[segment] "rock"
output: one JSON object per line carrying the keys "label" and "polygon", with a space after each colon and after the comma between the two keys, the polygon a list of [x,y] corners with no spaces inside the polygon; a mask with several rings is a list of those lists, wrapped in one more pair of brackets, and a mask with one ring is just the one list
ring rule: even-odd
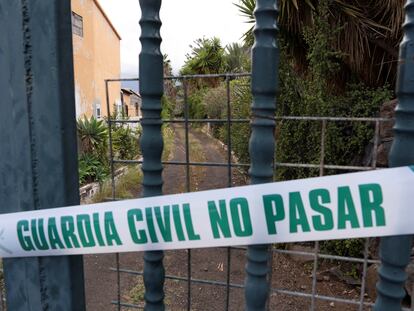
{"label": "rock", "polygon": [[[386,102],[382,105],[380,109],[380,113],[379,117],[381,118],[390,119],[394,119],[395,117],[395,109],[397,105],[397,99],[395,99],[388,102]],[[381,138],[391,138],[394,136],[393,129],[394,123],[395,122],[392,121],[388,122],[380,122],[379,133]]]}
{"label": "rock", "polygon": [[413,300],[413,294],[414,276],[414,263],[412,260],[407,267],[406,270],[408,276],[407,280],[405,284],[405,288],[407,292],[407,293]]}
{"label": "rock", "polygon": [[376,297],[376,284],[379,278],[378,277],[378,264],[372,264],[372,265],[368,267],[367,271],[365,287],[365,290],[368,295],[371,299],[371,300],[375,301]]}
{"label": "rock", "polygon": [[378,260],[379,258],[379,252],[380,238],[376,237],[371,237],[370,239],[369,237],[368,249],[369,253],[368,254],[369,258]]}
{"label": "rock", "polygon": [[398,103],[397,99],[394,99],[384,103],[383,104],[380,109],[380,117],[385,118],[394,118],[395,114],[395,109]]}
{"label": "rock", "polygon": [[377,151],[377,166],[383,167],[387,167],[388,165],[388,157],[392,144],[393,138],[391,137],[389,138],[383,138],[381,139],[382,141],[380,145],[378,146]]}
{"label": "rock", "polygon": [[329,270],[331,274],[335,276],[340,280],[344,282],[349,285],[356,286],[360,286],[361,284],[361,283],[360,279],[356,279],[353,277],[344,273],[339,267],[334,267]]}

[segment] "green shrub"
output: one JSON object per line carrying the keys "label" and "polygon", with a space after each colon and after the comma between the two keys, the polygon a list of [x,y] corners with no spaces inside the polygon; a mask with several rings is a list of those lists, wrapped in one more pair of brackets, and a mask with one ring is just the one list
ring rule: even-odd
{"label": "green shrub", "polygon": [[189,113],[189,117],[195,119],[202,119],[206,117],[206,108],[204,102],[203,104],[203,99],[207,89],[194,89],[193,93],[188,96]]}
{"label": "green shrub", "polygon": [[334,254],[340,256],[354,257],[359,258],[363,256],[364,243],[364,239],[348,239],[346,240],[339,240],[321,241],[320,245],[322,252],[330,254]]}
{"label": "green shrub", "polygon": [[[315,13],[315,24],[313,28],[307,28],[304,34],[304,38],[309,47],[307,56],[308,64],[308,70],[302,77],[293,69],[286,51],[282,49],[282,55],[280,71],[281,88],[278,100],[278,115],[291,116],[325,116],[356,117],[374,117],[378,114],[381,104],[390,99],[392,94],[387,87],[375,88],[370,88],[360,83],[347,83],[342,90],[331,83],[334,76],[338,74],[339,67],[338,62],[343,55],[331,49],[335,31],[331,29],[327,19],[326,5],[320,5],[319,14]],[[321,156],[321,137],[322,121],[308,121],[284,120],[277,123],[277,149],[276,157],[278,162],[319,164]],[[329,121],[326,128],[324,160],[326,164],[345,165],[360,165],[367,146],[374,135],[373,124],[360,122],[335,122]],[[297,168],[286,168],[280,167],[277,171],[277,179],[285,180],[310,177],[319,175],[319,169]],[[345,171],[330,170],[330,175]]]}
{"label": "green shrub", "polygon": [[124,125],[114,127],[112,134],[113,149],[115,154],[115,157],[120,159],[129,160],[136,158],[138,155],[139,138],[133,130],[128,126]]}
{"label": "green shrub", "polygon": [[108,166],[101,162],[101,161],[97,156],[92,154],[84,153],[79,158],[79,176],[80,184],[84,184],[96,181],[101,182],[108,176],[109,171]]}
{"label": "green shrub", "polygon": [[162,119],[169,119],[171,118],[173,114],[174,106],[171,100],[169,100],[167,96],[163,96],[161,100],[162,110],[161,115]]}
{"label": "green shrub", "polygon": [[97,181],[101,182],[108,176],[109,168],[109,164],[107,159],[108,155],[108,128],[103,120],[98,120],[92,116],[89,120],[86,116],[82,119],[78,119],[77,124],[77,130],[79,145],[79,156],[78,160],[79,168],[79,180],[80,184],[83,184]]}
{"label": "green shrub", "polygon": [[[203,101],[205,108],[206,114],[209,119],[220,119],[226,117],[227,109],[227,95],[226,88],[223,84],[218,87],[209,89],[204,96]],[[220,130],[223,126],[222,124],[212,123],[211,126],[212,135],[217,138],[220,138]]]}
{"label": "green shrub", "polygon": [[[240,80],[234,80],[230,82],[231,102],[231,115],[232,119],[250,119],[250,109],[252,98],[250,88],[250,80],[246,79],[242,79]],[[251,130],[249,123],[233,123],[231,126],[231,148],[241,163],[249,163],[250,159],[248,146]],[[220,136],[222,141],[227,144],[227,127],[225,124],[220,131]]]}

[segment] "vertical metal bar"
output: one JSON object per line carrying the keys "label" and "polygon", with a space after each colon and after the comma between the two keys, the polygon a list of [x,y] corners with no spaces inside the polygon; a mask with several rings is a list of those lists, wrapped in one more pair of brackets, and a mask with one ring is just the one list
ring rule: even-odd
{"label": "vertical metal bar", "polygon": [[[319,241],[316,241],[314,245],[314,258],[312,276],[312,286],[311,305],[310,310],[315,310],[316,299],[317,287],[317,276],[316,276],[318,265],[318,257],[320,248]],[[323,118],[322,122],[321,131],[321,140],[320,147],[321,145],[320,158],[320,169],[319,176],[324,176],[325,153],[326,130],[327,120]]]}
{"label": "vertical metal bar", "polygon": [[322,120],[321,137],[321,142],[320,161],[320,169],[319,176],[324,176],[325,155],[325,146],[326,134],[326,130],[327,120],[325,119]]}
{"label": "vertical metal bar", "polygon": [[190,168],[189,161],[190,163],[190,158],[189,137],[189,111],[188,94],[188,90],[187,79],[185,78],[183,79],[184,99],[184,106],[185,128],[185,151],[186,167],[185,165],[186,171],[186,191],[189,192],[191,191],[191,183]]}
{"label": "vertical metal bar", "polygon": [[364,250],[364,254],[363,271],[361,285],[360,296],[359,311],[363,311],[364,307],[364,298],[366,285],[366,281],[368,262],[369,243],[369,239],[367,238],[365,239]]}
{"label": "vertical metal bar", "polygon": [[316,297],[317,289],[317,276],[316,276],[318,265],[318,261],[319,249],[320,249],[319,245],[319,241],[316,241],[314,247],[314,258],[312,274],[312,288],[311,305],[310,309],[311,311],[315,310]]}
{"label": "vertical metal bar", "polygon": [[[106,107],[107,107],[108,128],[109,148],[109,159],[111,179],[111,188],[112,200],[116,200],[116,191],[115,178],[113,149],[112,130],[112,125],[113,123],[111,117],[110,103],[109,96],[109,85],[110,81],[106,80],[105,81]],[[118,311],[122,310],[121,309],[121,297],[120,278],[121,278],[119,269],[120,269],[119,259],[119,255],[117,252],[115,255],[116,268],[117,278],[117,307]]]}
{"label": "vertical metal bar", "polygon": [[113,123],[111,117],[110,103],[109,96],[109,81],[105,80],[106,103],[107,109],[108,126],[109,148],[110,171],[111,173],[111,185],[112,199],[115,200],[116,198],[115,176],[114,167],[113,145],[112,134],[112,125]]}
{"label": "vertical metal bar", "polygon": [[[1,213],[37,210],[79,204],[79,198],[76,136],[71,19],[70,0],[52,1],[5,0],[0,2],[0,90],[2,97],[0,108],[0,171],[4,177],[0,189]],[[25,258],[4,260],[4,268],[8,310],[85,310],[85,304],[83,274],[83,262],[81,256],[60,256],[62,257]]]}
{"label": "vertical metal bar", "polygon": [[228,175],[228,187],[232,187],[232,169],[231,165],[232,161],[232,151],[231,130],[231,110],[230,89],[230,78],[227,74],[226,79],[226,85],[227,107],[227,149],[228,165],[227,169]]}
{"label": "vertical metal bar", "polygon": [[[396,109],[396,120],[394,128],[394,138],[389,157],[390,167],[395,167],[414,164],[414,61],[413,57],[414,53],[414,0],[407,0],[405,8],[404,36],[400,46],[399,65],[396,92],[398,100],[398,105]],[[392,311],[401,309],[401,302],[405,295],[404,283],[407,278],[405,269],[410,260],[410,256],[412,244],[412,236],[381,237],[380,250],[381,265],[379,271],[379,281],[377,284],[377,298],[374,309],[376,311]]]}
{"label": "vertical metal bar", "polygon": [[[274,255],[271,251],[269,263],[268,264],[269,268],[268,279],[270,283],[270,286],[272,286],[273,270],[274,259]],[[276,166],[277,160],[277,148],[276,144],[273,152],[274,152],[272,167],[273,172],[272,177],[272,181],[276,181],[276,170],[277,164]],[[266,310],[269,311],[271,310],[271,302],[269,298],[267,302],[267,306]],[[277,139],[276,134],[275,132],[275,140]]]}
{"label": "vertical metal bar", "polygon": [[117,307],[118,311],[122,310],[121,309],[121,286],[120,265],[120,257],[119,253],[116,253],[115,256],[116,263],[117,281]]}
{"label": "vertical metal bar", "polygon": [[[161,100],[163,93],[163,57],[160,49],[161,39],[160,31],[161,23],[159,15],[161,4],[161,0],[139,0],[142,15],[140,21],[141,29],[141,33],[140,40],[142,45],[142,49],[139,58],[139,69],[140,91],[142,98],[142,107],[143,117],[141,121],[143,132],[140,140],[143,157],[142,172],[143,170],[143,196],[147,197],[161,195],[163,182],[162,177],[162,172],[163,168],[161,162],[163,146],[161,110]],[[164,255],[163,251],[146,251],[144,257],[145,310],[149,311],[164,310],[164,290],[165,272],[163,264],[163,259]]]}
{"label": "vertical metal bar", "polygon": [[[279,51],[277,45],[277,22],[278,12],[276,0],[257,0],[255,12],[256,24],[254,29],[255,41],[252,52],[252,92],[253,96],[252,113],[252,132],[249,144],[251,163],[250,175],[252,184],[271,182],[273,178],[273,170],[272,166],[275,146],[275,140],[274,136],[275,124],[276,97],[278,90],[278,71]],[[254,245],[248,247],[247,256],[245,291],[246,302],[245,309],[249,311],[264,311],[269,294],[269,282],[267,276],[269,270],[268,263],[270,255],[268,245]]]}
{"label": "vertical metal bar", "polygon": [[377,164],[377,155],[378,151],[379,137],[380,121],[376,119],[375,124],[375,128],[374,141],[372,157],[372,168],[375,169]]}
{"label": "vertical metal bar", "polygon": [[[232,155],[231,132],[231,112],[230,89],[230,77],[226,74],[226,86],[227,108],[227,161],[228,167],[227,165],[228,179],[228,187],[232,187],[232,169],[231,165],[232,159]],[[226,303],[225,310],[229,310],[230,298],[230,289],[231,267],[231,249],[229,246],[227,249],[227,263],[226,286]]]}
{"label": "vertical metal bar", "polygon": [[[188,93],[188,89],[187,80],[185,77],[183,80],[184,102],[184,106],[185,128],[185,151],[186,167],[185,165],[186,173],[186,191],[191,193],[190,167],[189,162],[190,164],[190,159],[189,136],[189,114]],[[187,252],[187,310],[190,311],[191,309],[191,277],[192,273],[191,264],[191,249],[188,249]]]}

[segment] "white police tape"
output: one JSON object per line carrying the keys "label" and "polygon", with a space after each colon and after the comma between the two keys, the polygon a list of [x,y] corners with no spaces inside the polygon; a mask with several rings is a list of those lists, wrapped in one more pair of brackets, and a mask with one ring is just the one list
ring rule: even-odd
{"label": "white police tape", "polygon": [[239,187],[105,203],[59,208],[0,215],[0,257],[49,256],[179,249],[290,242],[413,234],[414,230],[414,171],[410,166],[390,169]]}

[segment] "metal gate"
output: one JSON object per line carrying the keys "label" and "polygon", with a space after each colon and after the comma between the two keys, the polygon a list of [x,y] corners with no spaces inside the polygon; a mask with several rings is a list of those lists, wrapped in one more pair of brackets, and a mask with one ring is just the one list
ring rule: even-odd
{"label": "metal gate", "polygon": [[[5,0],[0,3],[0,26],[7,31],[0,32],[0,86],[4,99],[0,107],[0,170],[2,178],[0,194],[3,213],[78,204],[76,164],[76,148],[73,88],[72,56],[69,1],[55,1]],[[372,305],[364,300],[364,282],[368,261],[366,250],[364,259],[339,257],[319,253],[319,244],[315,243],[314,252],[307,253],[275,249],[268,245],[250,246],[246,249],[227,248],[227,271],[230,271],[231,254],[237,251],[246,252],[246,274],[244,283],[232,283],[228,272],[224,282],[192,278],[191,263],[185,276],[165,275],[162,251],[144,253],[144,271],[132,271],[114,266],[118,274],[124,273],[143,274],[145,289],[145,310],[164,310],[164,281],[170,279],[187,282],[187,310],[191,308],[191,285],[195,283],[208,283],[226,288],[226,299],[222,309],[231,309],[231,290],[243,288],[245,295],[245,310],[263,310],[275,307],[268,303],[270,294],[283,294],[309,299],[309,306],[314,311],[319,300],[353,304],[361,310]],[[250,177],[253,184],[273,181],[274,167],[295,164],[274,162],[275,141],[274,136],[277,87],[278,49],[276,40],[277,30],[276,18],[278,13],[276,0],[257,0],[255,36],[256,42],[253,48],[252,89],[253,101],[251,119],[242,121],[251,123],[250,158]],[[4,261],[8,310],[84,310],[83,270],[80,256],[57,258],[36,258],[10,259]],[[163,59],[160,49],[160,12],[161,0],[140,0],[142,15],[141,21],[140,90],[143,101],[143,110],[141,147],[143,155],[143,196],[162,195],[162,138],[161,99],[163,92]],[[391,167],[414,164],[414,140],[413,109],[409,102],[414,98],[413,40],[414,0],[408,0],[406,7],[405,37],[401,45],[399,76],[397,91],[399,102],[396,117],[394,145],[390,157]],[[405,267],[409,262],[412,243],[412,236],[381,238],[381,265],[377,289],[378,297],[373,310],[400,310],[406,276]],[[320,258],[361,262],[364,269],[359,299],[351,300],[318,294],[316,274]],[[311,291],[290,291],[270,286],[272,253],[288,253],[313,257]],[[231,179],[231,146],[229,139],[228,163],[190,163],[188,148],[185,163],[169,163],[186,166],[187,173],[191,165],[214,165],[227,167]],[[342,121],[327,118],[311,118],[316,122],[321,122],[322,130],[329,122]],[[182,120],[170,122],[184,122],[187,148],[189,122],[199,120],[189,120],[188,116]],[[227,123],[230,132],[232,122],[240,122],[228,114],[226,120],[216,120]],[[326,165],[322,151],[320,164],[316,166],[322,175]],[[364,119],[359,122],[374,122],[377,128],[382,119]],[[120,309],[123,305],[119,294],[114,304]],[[324,145],[324,134],[321,138],[321,151]],[[191,252],[187,252],[187,261],[191,261]],[[231,79],[232,75],[225,75],[220,78]],[[374,142],[378,143],[376,130]]]}

